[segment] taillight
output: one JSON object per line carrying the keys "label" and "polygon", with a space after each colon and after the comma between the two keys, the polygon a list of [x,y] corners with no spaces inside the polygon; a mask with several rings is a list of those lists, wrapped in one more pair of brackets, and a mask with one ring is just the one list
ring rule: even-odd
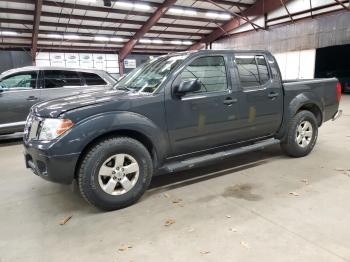
{"label": "taillight", "polygon": [[337,102],[339,102],[341,98],[341,93],[342,89],[341,84],[342,83],[338,82],[336,88],[336,96]]}

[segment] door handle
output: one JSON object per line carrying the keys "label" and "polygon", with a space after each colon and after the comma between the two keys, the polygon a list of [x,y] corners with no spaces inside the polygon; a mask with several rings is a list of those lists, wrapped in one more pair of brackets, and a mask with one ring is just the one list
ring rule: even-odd
{"label": "door handle", "polygon": [[229,97],[225,99],[223,103],[226,105],[232,105],[234,103],[238,102],[238,99],[236,98],[231,98]]}
{"label": "door handle", "polygon": [[272,92],[268,94],[268,97],[272,99],[278,97],[279,95],[280,94],[276,92]]}
{"label": "door handle", "polygon": [[29,96],[29,98],[28,96],[26,100],[30,101],[34,101],[38,100],[38,97],[34,96]]}

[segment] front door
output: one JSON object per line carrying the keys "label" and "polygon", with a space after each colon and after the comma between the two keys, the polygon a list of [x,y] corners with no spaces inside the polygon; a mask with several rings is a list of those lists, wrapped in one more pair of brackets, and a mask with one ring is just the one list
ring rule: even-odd
{"label": "front door", "polygon": [[188,63],[186,67],[178,74],[172,85],[173,88],[180,83],[187,80],[199,79],[202,85],[200,91],[193,93],[188,93],[181,97],[176,97],[173,93],[166,103],[166,115],[169,135],[173,153],[174,156],[212,148],[218,146],[234,142],[235,138],[234,133],[236,129],[237,113],[237,107],[236,103],[237,99],[231,89],[231,80],[229,76],[226,64],[227,58],[223,55],[197,57]]}
{"label": "front door", "polygon": [[283,112],[283,96],[281,82],[271,77],[272,73],[265,57],[263,54],[244,54],[240,53],[235,55],[235,60],[237,67],[241,89],[239,93],[239,111],[240,125],[242,128],[242,139],[246,140],[273,135],[278,130],[282,120]]}
{"label": "front door", "polygon": [[38,71],[27,71],[12,74],[7,76],[0,80],[0,133],[10,133],[19,131],[23,131],[23,127],[25,123],[26,118],[29,112],[31,107],[40,100],[40,91],[37,86]]}

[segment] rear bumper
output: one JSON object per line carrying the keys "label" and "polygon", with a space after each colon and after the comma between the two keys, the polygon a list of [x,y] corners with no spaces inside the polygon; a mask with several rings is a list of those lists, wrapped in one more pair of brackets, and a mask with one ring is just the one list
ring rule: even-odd
{"label": "rear bumper", "polygon": [[343,111],[341,110],[337,110],[337,112],[333,115],[332,120],[333,121],[334,121],[340,117],[341,117]]}
{"label": "rear bumper", "polygon": [[42,151],[38,148],[34,147],[29,147],[25,145],[24,155],[25,159],[26,167],[32,170],[33,173],[41,177],[46,180],[58,183],[65,184],[71,184],[74,179],[75,168],[80,154],[74,154],[55,156],[49,156],[46,152]]}

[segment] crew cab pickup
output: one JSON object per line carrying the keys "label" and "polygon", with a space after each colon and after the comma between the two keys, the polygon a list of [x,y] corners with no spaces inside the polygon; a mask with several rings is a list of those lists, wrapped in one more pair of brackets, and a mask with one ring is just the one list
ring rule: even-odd
{"label": "crew cab pickup", "polygon": [[177,171],[197,167],[239,154],[257,150],[273,144],[280,144],[284,152],[293,157],[303,157],[310,153],[316,142],[319,128],[323,122],[337,118],[341,112],[338,108],[341,95],[341,87],[336,78],[283,82],[275,58],[267,51],[204,50],[202,51],[175,53],[159,57],[146,63],[133,71],[117,83],[113,90],[95,92],[48,101],[35,105],[27,119],[24,136],[25,156],[26,166],[39,176],[50,181],[67,184],[77,180],[83,197],[91,204],[105,210],[113,210],[128,206],[138,200],[147,188],[153,175]]}

